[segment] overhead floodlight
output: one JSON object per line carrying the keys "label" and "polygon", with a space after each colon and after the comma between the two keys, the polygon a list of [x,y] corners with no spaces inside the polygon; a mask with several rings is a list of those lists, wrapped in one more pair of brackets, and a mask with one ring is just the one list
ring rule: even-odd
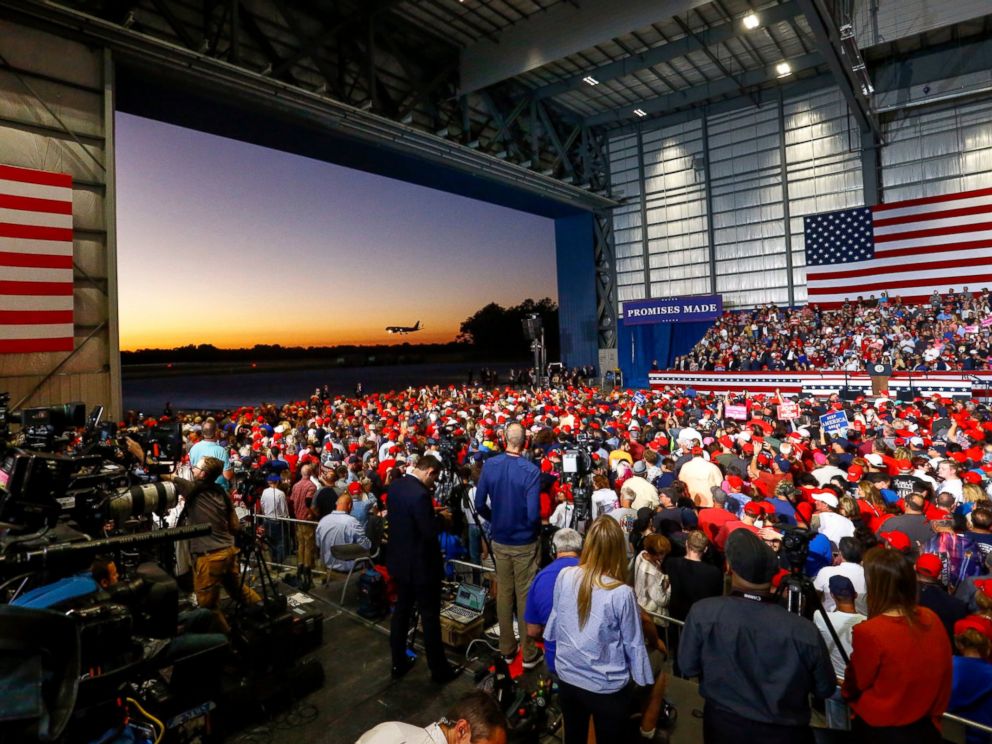
{"label": "overhead floodlight", "polygon": [[591,86],[595,86],[599,84],[598,80],[591,76],[587,76],[583,78],[583,82],[584,82]]}
{"label": "overhead floodlight", "polygon": [[639,108],[636,108],[633,113],[637,116],[641,118],[647,117],[647,113],[643,110]]}
{"label": "overhead floodlight", "polygon": [[752,12],[744,16],[742,20],[743,25],[747,30],[752,30],[760,26],[760,17],[756,13]]}
{"label": "overhead floodlight", "polygon": [[784,61],[777,64],[775,68],[776,73],[779,78],[787,77],[792,74],[792,68],[789,62]]}

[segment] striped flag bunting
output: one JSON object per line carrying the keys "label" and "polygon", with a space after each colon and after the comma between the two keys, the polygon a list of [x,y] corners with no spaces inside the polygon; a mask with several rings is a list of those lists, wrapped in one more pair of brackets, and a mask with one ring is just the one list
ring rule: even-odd
{"label": "striped flag bunting", "polygon": [[0,353],[72,351],[74,344],[73,317],[73,245],[72,180],[71,175],[0,165]]}
{"label": "striped flag bunting", "polygon": [[992,188],[923,198],[807,216],[804,220],[808,302],[826,308],[837,307],[845,301],[887,292],[890,297],[898,296],[908,303],[925,302],[935,289],[942,294],[968,286],[971,292],[992,285]]}

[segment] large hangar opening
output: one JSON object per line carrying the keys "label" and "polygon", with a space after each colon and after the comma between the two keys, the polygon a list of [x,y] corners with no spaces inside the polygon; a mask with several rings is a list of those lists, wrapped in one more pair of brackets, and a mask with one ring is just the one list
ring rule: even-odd
{"label": "large hangar opening", "polygon": [[[557,301],[553,222],[548,218],[285,152],[126,114],[117,114],[118,266],[121,350],[126,352],[204,345],[221,349],[250,349],[255,346],[310,347],[447,344],[459,337],[461,324],[490,302],[508,309],[529,299]],[[129,365],[125,365],[125,407],[155,410],[167,401],[177,406],[214,405],[236,400],[236,390],[204,391],[224,400],[193,400],[184,381],[176,380],[154,401],[146,366],[139,382],[128,383]],[[209,361],[205,347],[198,356],[157,354],[126,355],[126,362],[167,364],[173,374]],[[249,373],[251,364],[269,361],[257,355],[236,361]],[[415,332],[387,330],[418,325]],[[300,383],[297,396],[311,392]],[[326,366],[331,367],[339,357],[327,357]],[[495,361],[502,349],[489,351]]]}

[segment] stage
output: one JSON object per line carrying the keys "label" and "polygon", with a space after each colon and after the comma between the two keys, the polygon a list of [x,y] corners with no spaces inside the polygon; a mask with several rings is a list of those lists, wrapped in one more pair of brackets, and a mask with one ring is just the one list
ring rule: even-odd
{"label": "stage", "polygon": [[[864,372],[823,371],[801,372],[784,371],[780,372],[691,372],[664,371],[648,373],[650,388],[661,389],[668,387],[691,388],[703,392],[743,392],[773,394],[778,390],[786,394],[824,396],[837,393],[846,388],[860,395],[872,396],[872,378]],[[888,379],[888,388],[892,398],[901,395],[905,398],[939,396],[988,399],[992,397],[992,371],[963,372],[897,372]]]}

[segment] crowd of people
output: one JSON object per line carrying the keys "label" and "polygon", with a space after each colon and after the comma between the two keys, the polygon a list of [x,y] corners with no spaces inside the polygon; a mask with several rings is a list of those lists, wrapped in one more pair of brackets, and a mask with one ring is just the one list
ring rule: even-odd
{"label": "crowd of people", "polygon": [[943,296],[935,291],[927,304],[908,305],[884,293],[846,303],[838,309],[824,310],[812,303],[795,309],[767,305],[751,311],[724,313],[688,354],[675,358],[672,369],[683,371],[779,371],[830,370],[863,371],[867,363],[889,364],[894,371],[992,370],[992,308],[987,287],[976,293],[965,286],[960,293],[951,290]]}
{"label": "crowd of people", "polygon": [[[261,468],[269,481],[258,506],[277,533],[283,513],[299,521],[277,541],[284,561],[295,546],[299,573],[322,561],[328,569],[348,570],[335,548],[351,544],[376,556],[394,582],[393,676],[404,677],[412,665],[404,649],[411,605],[419,604],[431,678],[441,684],[456,676],[443,654],[437,619],[445,562],[459,545],[476,564],[492,545],[501,654],[532,669],[543,664],[558,677],[567,743],[584,741],[590,717],[601,741],[619,740],[639,714],[641,736],[652,737],[666,722],[665,677],[658,657],[669,654],[676,675],[700,678],[707,742],[728,741],[746,731],[772,741],[809,741],[810,695],[842,709],[859,741],[938,741],[942,714],[948,710],[978,722],[992,723],[992,410],[980,401],[930,397],[904,402],[883,398],[797,399],[798,419],[778,420],[776,395],[705,395],[686,390],[602,391],[596,388],[534,389],[450,386],[351,397],[314,395],[310,400],[179,417],[196,477],[203,468],[237,499],[245,474]],[[818,614],[814,621],[786,612],[774,594],[784,576],[803,575],[812,581],[838,639]],[[231,566],[227,541],[202,569],[206,600]],[[459,503],[437,503],[432,495],[437,479],[449,466],[468,496]],[[588,453],[592,473],[580,483],[562,472],[562,461],[576,452]],[[851,428],[830,435],[819,427],[820,415],[844,410]],[[723,417],[726,405],[745,405],[747,421]],[[988,741],[987,735],[972,730],[968,741]]]}

